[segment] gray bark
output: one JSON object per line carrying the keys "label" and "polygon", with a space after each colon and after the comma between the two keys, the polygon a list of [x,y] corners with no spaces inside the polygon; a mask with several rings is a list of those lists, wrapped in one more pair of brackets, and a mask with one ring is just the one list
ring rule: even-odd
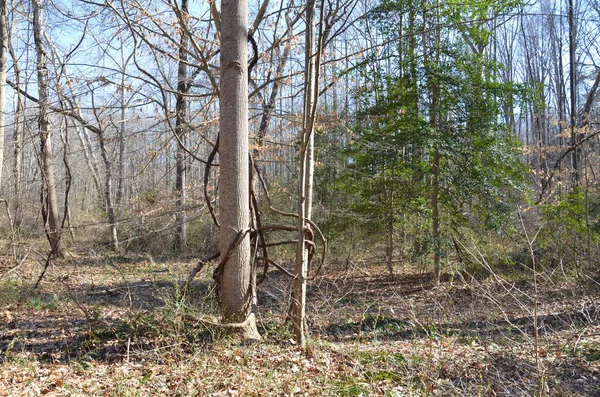
{"label": "gray bark", "polygon": [[[186,216],[185,212],[186,198],[186,154],[181,144],[177,144],[176,155],[176,179],[175,183],[176,203],[176,226],[174,248],[176,251],[180,251],[187,245],[186,232]],[[178,76],[176,100],[176,117],[175,132],[179,142],[185,143],[185,132],[187,105],[186,94],[188,90],[187,85],[187,56],[188,38],[185,27],[182,25],[180,29]],[[188,11],[188,0],[182,0],[181,9],[183,14],[180,19],[180,24],[185,24],[185,18]]]}
{"label": "gray bark", "polygon": [[[23,156],[22,152],[23,142],[23,129],[22,120],[24,113],[24,105],[23,96],[19,90],[15,91],[16,99],[16,107],[14,116],[13,139],[13,185],[14,197],[13,204],[14,228],[19,228],[22,220],[21,200],[22,202],[22,164]],[[20,68],[16,54],[9,40],[9,51],[13,62],[14,80],[16,86],[20,88]]]}
{"label": "gray bark", "polygon": [[0,0],[0,186],[2,186],[2,178],[4,158],[5,124],[6,83],[8,40],[7,13],[7,5],[6,0]]}
{"label": "gray bark", "polygon": [[38,125],[40,142],[40,160],[42,180],[42,205],[45,230],[51,247],[52,254],[56,256],[62,256],[62,229],[59,217],[59,206],[57,198],[53,161],[52,136],[49,126],[48,78],[47,57],[44,42],[43,7],[42,0],[32,0],[34,37],[37,59],[37,77],[38,81],[39,105]]}
{"label": "gray bark", "polygon": [[119,142],[118,163],[118,181],[116,203],[117,207],[121,205],[124,195],[125,184],[124,183],[124,170],[125,138],[125,132],[126,124],[125,120],[126,116],[125,85],[125,69],[126,65],[123,65],[124,70],[123,70],[121,83],[120,98],[121,104],[118,137]]}
{"label": "gray bark", "polygon": [[247,0],[221,0],[221,39],[220,124],[219,147],[220,178],[219,191],[220,217],[220,252],[222,260],[226,259],[221,273],[220,286],[223,322],[228,323],[245,324],[237,329],[245,339],[260,339],[252,307],[252,275],[249,234],[245,233],[250,225],[249,182],[248,107],[248,81],[247,62],[248,50],[247,41],[248,11]]}
{"label": "gray bark", "polygon": [[569,44],[570,97],[571,101],[570,108],[570,114],[571,144],[573,148],[572,155],[573,183],[575,187],[579,185],[580,179],[580,149],[578,146],[578,134],[576,131],[577,94],[577,84],[576,57],[576,30],[574,14],[574,5],[573,0],[569,0],[568,5]]}
{"label": "gray bark", "polygon": [[[440,221],[439,204],[440,182],[440,153],[437,145],[433,148],[432,169],[432,187],[430,199],[430,203],[432,212],[432,233],[434,256],[434,263],[433,276],[435,284],[439,283],[441,272],[441,244]],[[428,37],[423,32],[423,46],[424,60],[426,67],[426,78],[431,100],[429,107],[429,121],[431,128],[436,134],[439,127],[439,112],[440,90],[434,77],[429,69],[429,63],[439,64],[439,31],[434,31],[434,35],[432,38],[434,41],[434,60],[430,59],[428,51]],[[426,8],[423,13],[423,19],[427,24],[428,18]]]}
{"label": "gray bark", "polygon": [[[97,159],[94,154],[88,134],[86,129],[81,127],[75,122],[75,129],[80,142],[82,146],[82,150],[86,163],[91,174],[94,185],[99,198],[99,203],[103,203],[104,201],[102,194],[101,182],[100,182],[98,165],[97,164]],[[78,111],[78,107],[75,107],[76,111]]]}
{"label": "gray bark", "polygon": [[105,206],[108,217],[109,223],[111,243],[112,249],[116,252],[119,248],[119,243],[115,216],[114,205],[111,192],[112,190],[112,168],[105,144],[105,138],[103,133],[99,133],[98,137],[100,145],[101,153],[105,168],[104,195]]}
{"label": "gray bark", "polygon": [[303,349],[306,345],[306,326],[305,322],[306,300],[306,280],[308,273],[309,252],[306,242],[306,230],[309,224],[306,220],[311,220],[313,195],[314,151],[314,131],[315,111],[318,93],[317,84],[317,53],[315,49],[315,0],[308,0],[306,8],[305,54],[305,79],[304,110],[302,137],[302,145],[300,153],[299,191],[298,214],[298,241],[296,253],[291,317],[297,344]]}

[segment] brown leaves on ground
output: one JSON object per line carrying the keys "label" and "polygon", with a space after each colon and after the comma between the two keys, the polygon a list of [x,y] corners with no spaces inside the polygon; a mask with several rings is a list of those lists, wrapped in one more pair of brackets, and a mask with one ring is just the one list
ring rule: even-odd
{"label": "brown leaves on ground", "polygon": [[[28,291],[39,269],[31,263],[3,281],[0,306],[0,396],[413,396],[428,395],[461,396],[531,395],[542,389],[555,396],[600,395],[600,293],[593,283],[577,285],[555,281],[539,285],[537,300],[529,281],[448,279],[435,289],[427,275],[409,274],[382,277],[384,269],[373,268],[366,272],[331,274],[312,283],[309,292],[311,341],[308,351],[300,352],[292,342],[292,336],[281,323],[288,304],[289,280],[274,272],[261,287],[259,321],[264,338],[260,344],[246,346],[191,320],[187,313],[205,317],[218,315],[217,305],[211,291],[209,268],[183,299],[183,282],[194,263],[157,263],[134,258],[79,258],[57,264],[46,276],[39,291]],[[538,318],[534,322],[532,309],[537,305]]]}

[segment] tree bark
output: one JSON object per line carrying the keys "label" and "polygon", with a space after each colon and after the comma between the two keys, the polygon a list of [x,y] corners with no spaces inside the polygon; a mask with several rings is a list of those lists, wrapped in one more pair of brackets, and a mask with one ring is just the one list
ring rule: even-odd
{"label": "tree bark", "polygon": [[[117,206],[121,205],[124,197],[125,185],[125,178],[124,174],[125,162],[125,148],[126,110],[125,89],[126,63],[122,55],[123,65],[123,69],[121,78],[120,99],[120,116],[118,134],[119,149],[118,156],[118,177],[116,201]],[[120,51],[123,51],[122,47]]]}
{"label": "tree bark", "polygon": [[440,160],[440,154],[438,150],[434,148],[433,159],[433,177],[431,197],[432,219],[432,234],[434,250],[434,280],[436,284],[439,283],[441,272],[441,245],[439,203],[439,182]]}
{"label": "tree bark", "polygon": [[[433,272],[434,283],[439,283],[441,272],[441,242],[439,204],[440,168],[440,152],[436,142],[432,154],[432,186],[430,200],[430,204],[432,212],[432,235],[434,255]],[[434,140],[438,136],[439,120],[439,111],[440,91],[438,86],[430,69],[432,63],[438,64],[439,60],[439,30],[433,29],[434,51],[435,60],[433,60],[429,57],[426,33],[423,33],[423,49],[427,83],[430,91],[429,118],[429,123],[434,135]],[[426,4],[423,13],[423,17],[424,25],[427,26],[428,18],[428,9]]]}
{"label": "tree bark", "polygon": [[574,7],[573,0],[568,0],[569,47],[570,81],[570,97],[571,101],[570,106],[570,114],[571,146],[574,148],[572,152],[573,182],[574,187],[578,187],[580,180],[580,149],[578,146],[578,133],[576,130],[577,91],[576,51],[576,31],[574,13]]}
{"label": "tree bark", "polygon": [[108,217],[112,250],[117,252],[119,248],[119,243],[117,229],[114,205],[112,197],[112,185],[113,181],[112,172],[112,166],[106,147],[104,134],[102,131],[98,136],[101,151],[101,155],[104,163],[105,169],[104,192],[104,198],[105,206]]}
{"label": "tree bark", "polygon": [[256,325],[252,304],[253,289],[249,234],[245,232],[250,225],[248,118],[248,75],[247,64],[248,48],[247,43],[248,9],[247,0],[221,0],[221,39],[220,124],[219,147],[220,178],[219,191],[220,217],[220,247],[221,261],[225,260],[220,279],[220,292],[223,322],[230,323],[244,324],[244,326],[236,329],[244,339],[254,340],[260,338]]}
{"label": "tree bark", "polygon": [[[187,245],[186,232],[186,215],[184,210],[186,202],[186,154],[181,144],[177,144],[176,155],[176,179],[175,183],[176,205],[176,227],[174,245],[175,251],[179,252]],[[187,79],[187,56],[188,38],[185,27],[181,25],[180,30],[179,55],[177,88],[176,101],[176,115],[175,132],[180,142],[185,142],[185,131],[187,104],[186,95],[188,90]],[[182,0],[181,8],[182,14],[180,18],[180,24],[185,24],[188,11],[188,0]]]}
{"label": "tree bark", "polygon": [[40,161],[42,181],[42,209],[45,231],[51,247],[52,255],[57,256],[62,256],[62,229],[59,217],[59,206],[57,197],[54,170],[52,143],[52,135],[49,129],[48,77],[47,58],[45,46],[43,42],[44,34],[43,9],[42,0],[32,0],[34,37],[37,59],[37,72],[39,99],[39,107],[38,124],[40,143]]}
{"label": "tree bark", "polygon": [[[21,208],[22,194],[22,164],[23,156],[22,152],[23,142],[23,130],[22,119],[24,115],[24,105],[23,96],[19,90],[15,91],[16,99],[16,107],[14,116],[13,139],[13,188],[15,197],[13,201],[13,219],[15,228],[19,228],[22,220],[22,212]],[[20,68],[17,56],[9,40],[9,50],[13,64],[15,85],[20,88]]]}
{"label": "tree bark", "polygon": [[7,5],[6,0],[0,0],[0,186],[2,186],[2,174],[4,159],[4,148],[5,126],[5,115],[6,93],[7,58],[8,48],[8,38],[7,15]]}
{"label": "tree bark", "polygon": [[305,56],[305,84],[302,137],[300,155],[300,167],[298,187],[299,192],[298,211],[298,240],[295,263],[294,284],[292,297],[291,318],[297,344],[303,349],[306,345],[306,326],[305,322],[306,300],[306,281],[308,273],[309,254],[306,239],[306,233],[312,213],[314,162],[314,128],[315,110],[318,92],[317,85],[317,54],[315,50],[315,0],[308,0],[306,7]]}
{"label": "tree bark", "polygon": [[[96,158],[93,151],[88,133],[86,129],[80,126],[76,122],[74,127],[77,133],[77,135],[82,146],[82,151],[87,165],[92,177],[96,191],[98,199],[98,203],[104,203],[104,198],[102,194],[103,188],[102,190],[99,174],[100,174]],[[76,111],[79,111],[77,106]]]}
{"label": "tree bark", "polygon": [[394,228],[393,215],[388,213],[389,219],[388,217],[387,232],[387,245],[386,249],[387,269],[390,276],[393,276],[394,272],[393,264],[394,250]]}

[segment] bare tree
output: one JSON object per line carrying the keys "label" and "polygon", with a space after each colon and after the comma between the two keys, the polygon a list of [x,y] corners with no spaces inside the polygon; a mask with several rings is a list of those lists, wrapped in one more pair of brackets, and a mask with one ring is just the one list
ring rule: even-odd
{"label": "bare tree", "polygon": [[0,0],[0,186],[2,186],[2,174],[4,159],[5,123],[6,86],[8,42],[7,10],[7,4],[6,0]]}
{"label": "bare tree", "polygon": [[[21,203],[22,199],[22,168],[23,154],[22,150],[23,144],[23,131],[24,103],[23,96],[20,90],[16,90],[16,106],[14,114],[13,129],[13,181],[14,200],[13,201],[13,214],[15,227],[19,227],[22,220],[22,216],[21,212],[22,207]],[[14,83],[16,87],[20,87],[21,81],[21,69],[9,35],[8,36],[9,53],[10,53],[13,65]]]}
{"label": "bare tree", "polygon": [[57,256],[62,256],[62,228],[59,216],[59,205],[57,197],[53,160],[52,135],[49,127],[48,64],[44,36],[43,5],[41,0],[32,0],[34,37],[37,59],[37,78],[39,99],[38,104],[39,109],[38,124],[40,143],[40,166],[42,177],[42,212],[46,234],[50,243],[52,255]]}
{"label": "bare tree", "polygon": [[[177,77],[176,110],[176,115],[175,132],[178,142],[185,144],[185,136],[187,105],[186,94],[188,90],[187,71],[187,65],[188,39],[187,30],[185,26],[188,10],[188,0],[182,0],[179,20],[181,25],[179,29],[180,38],[179,49],[179,57]],[[176,227],[174,245],[175,250],[179,251],[187,244],[186,235],[186,216],[185,212],[186,196],[186,154],[182,145],[178,144],[176,155],[176,179],[175,183],[176,205]]]}
{"label": "bare tree", "polygon": [[307,245],[307,229],[310,228],[308,221],[311,220],[313,193],[314,157],[314,129],[318,91],[318,53],[315,49],[315,0],[308,0],[305,11],[306,19],[305,42],[305,87],[303,112],[302,137],[300,153],[300,167],[298,187],[299,194],[298,205],[298,241],[296,253],[291,316],[297,344],[303,348],[306,346],[305,330],[306,288],[306,281],[308,273],[309,253]]}
{"label": "bare tree", "polygon": [[570,120],[571,142],[573,149],[572,153],[573,181],[574,187],[580,184],[580,163],[581,151],[578,146],[579,142],[578,135],[580,134],[576,132],[577,108],[577,80],[576,57],[577,36],[574,13],[574,4],[573,0],[568,0],[568,15],[569,37],[569,65],[570,97],[571,101],[570,106]]}

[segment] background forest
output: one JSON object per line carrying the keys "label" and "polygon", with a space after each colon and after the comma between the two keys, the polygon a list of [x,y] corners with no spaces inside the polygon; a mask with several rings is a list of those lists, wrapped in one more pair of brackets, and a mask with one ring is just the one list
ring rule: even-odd
{"label": "background forest", "polygon": [[[224,156],[221,63],[227,26],[226,13],[233,3],[195,0],[0,0],[0,269],[0,395],[152,395],[597,395],[600,391],[599,273],[600,249],[600,129],[598,93],[600,82],[600,3],[596,0],[460,0],[327,0],[310,2],[249,0],[247,79],[251,227],[219,241],[224,210],[221,170],[230,163]],[[248,240],[247,312],[255,315],[263,343],[247,348],[230,342],[227,309],[218,305],[228,287],[223,272],[229,256],[244,238]]]}

